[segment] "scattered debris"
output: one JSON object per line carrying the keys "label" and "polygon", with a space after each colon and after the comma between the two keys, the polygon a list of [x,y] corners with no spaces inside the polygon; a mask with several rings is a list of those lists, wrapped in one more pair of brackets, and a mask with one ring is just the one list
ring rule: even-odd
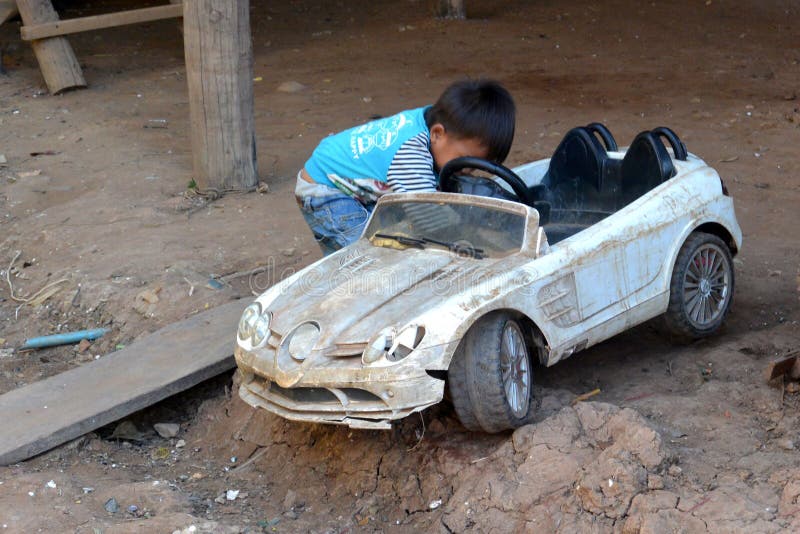
{"label": "scattered debris", "polygon": [[175,437],[178,433],[180,429],[179,424],[169,423],[155,423],[154,428],[159,435],[164,438],[170,438]]}
{"label": "scattered debris", "polygon": [[69,279],[63,278],[47,284],[30,297],[15,296],[13,285],[10,276],[13,265],[22,253],[22,251],[17,251],[6,270],[6,281],[9,288],[9,293],[12,300],[25,304],[30,304],[37,307],[60,290],[57,286],[63,283],[69,282]]}
{"label": "scattered debris", "polygon": [[296,93],[301,92],[307,89],[307,86],[295,81],[289,81],[281,83],[277,88],[276,91],[280,92],[289,93]]}
{"label": "scattered debris", "polygon": [[57,485],[54,480],[51,480],[45,485],[49,488],[54,489],[58,486]]}
{"label": "scattered debris", "polygon": [[117,501],[113,496],[112,498],[108,499],[104,505],[105,510],[110,513],[116,513],[119,509],[119,505]]}
{"label": "scattered debris", "polygon": [[195,289],[195,288],[194,284],[189,280],[185,277],[184,276],[184,280],[190,287],[189,286],[188,296],[192,297]]}
{"label": "scattered debris", "polygon": [[52,150],[47,150],[43,151],[31,152],[30,155],[31,157],[48,156],[56,155],[60,154],[60,152]]}
{"label": "scattered debris", "polygon": [[218,290],[222,289],[224,287],[222,283],[214,278],[210,277],[207,283],[207,287],[211,289]]}
{"label": "scattered debris", "polygon": [[573,405],[586,400],[601,393],[601,389],[597,388],[591,391],[580,395],[575,398],[572,403]]}
{"label": "scattered debris", "polygon": [[229,501],[233,501],[239,496],[240,490],[227,490],[226,493],[226,499]]}
{"label": "scattered debris", "polygon": [[734,162],[738,160],[739,158],[739,156],[730,156],[732,157],[727,157],[719,160],[720,163],[725,163]]}
{"label": "scattered debris", "polygon": [[152,317],[155,310],[155,306],[159,301],[158,293],[161,291],[161,287],[155,287],[157,288],[144,290],[137,294],[134,300],[133,308],[145,317]]}
{"label": "scattered debris", "polygon": [[147,123],[143,125],[143,128],[148,129],[168,129],[168,123],[167,119],[149,119]]}
{"label": "scattered debris", "polygon": [[429,509],[434,510],[440,507],[442,503],[442,499],[438,499],[429,503]]}

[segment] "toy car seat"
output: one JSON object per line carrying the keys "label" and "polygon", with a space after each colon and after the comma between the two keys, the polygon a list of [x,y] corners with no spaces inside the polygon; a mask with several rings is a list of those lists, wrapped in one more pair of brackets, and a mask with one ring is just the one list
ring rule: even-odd
{"label": "toy car seat", "polygon": [[621,183],[620,208],[627,205],[675,175],[676,171],[671,157],[661,138],[667,139],[677,160],[686,160],[687,154],[685,146],[673,131],[665,127],[660,127],[655,129],[638,134],[628,149],[622,161],[620,172]]}

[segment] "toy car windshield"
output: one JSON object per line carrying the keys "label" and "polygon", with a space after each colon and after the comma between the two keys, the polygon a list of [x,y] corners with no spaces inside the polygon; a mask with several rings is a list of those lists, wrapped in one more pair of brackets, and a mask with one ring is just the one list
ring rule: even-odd
{"label": "toy car windshield", "polygon": [[460,255],[481,259],[487,257],[499,258],[519,252],[523,242],[526,220],[525,215],[485,206],[425,201],[409,201],[384,204],[378,206],[364,234],[373,246],[393,248],[402,250],[410,248],[448,250]]}

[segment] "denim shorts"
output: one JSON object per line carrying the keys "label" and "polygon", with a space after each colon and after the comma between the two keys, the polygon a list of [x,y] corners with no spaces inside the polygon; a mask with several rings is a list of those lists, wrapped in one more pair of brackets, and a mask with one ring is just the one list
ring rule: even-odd
{"label": "denim shorts", "polygon": [[303,217],[311,229],[320,247],[326,256],[354,242],[359,238],[370,215],[370,211],[356,199],[340,192],[336,192],[323,196],[312,196],[298,197]]}

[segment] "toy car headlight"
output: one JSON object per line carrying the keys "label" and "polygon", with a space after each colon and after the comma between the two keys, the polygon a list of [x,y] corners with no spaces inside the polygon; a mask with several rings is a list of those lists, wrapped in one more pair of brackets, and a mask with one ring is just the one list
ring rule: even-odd
{"label": "toy car headlight", "polygon": [[307,322],[298,326],[290,335],[287,346],[288,351],[291,357],[300,361],[304,360],[312,350],[318,340],[320,331],[319,326],[314,323]]}
{"label": "toy car headlight", "polygon": [[395,338],[391,346],[388,351],[387,360],[395,362],[401,360],[408,356],[420,343],[425,335],[425,328],[420,325],[410,325],[402,330]]}
{"label": "toy car headlight", "polygon": [[252,346],[256,346],[262,344],[269,334],[269,329],[271,321],[271,315],[269,312],[265,312],[258,316],[255,322],[251,339]]}
{"label": "toy car headlight", "polygon": [[241,317],[238,328],[238,338],[243,341],[252,337],[256,327],[256,322],[261,315],[262,309],[260,303],[254,302],[245,309]]}
{"label": "toy car headlight", "polygon": [[376,362],[386,354],[387,350],[392,344],[394,333],[394,329],[388,328],[381,331],[369,341],[367,346],[362,354],[362,363],[367,364]]}

